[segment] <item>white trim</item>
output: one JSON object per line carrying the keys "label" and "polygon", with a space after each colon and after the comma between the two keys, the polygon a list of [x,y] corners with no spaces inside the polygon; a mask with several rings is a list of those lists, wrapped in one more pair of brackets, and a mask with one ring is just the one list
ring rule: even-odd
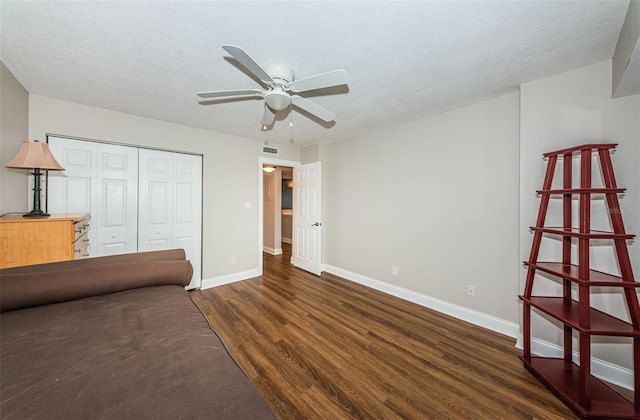
{"label": "white trim", "polygon": [[258,159],[258,244],[257,255],[258,261],[257,276],[262,275],[263,271],[263,255],[262,255],[264,243],[263,220],[264,216],[263,211],[264,211],[263,194],[264,194],[263,187],[263,172],[262,168],[264,164],[278,165],[281,166],[296,167],[300,165],[300,162],[263,156],[259,156]]}
{"label": "white trim", "polygon": [[346,279],[392,295],[451,316],[511,337],[516,338],[519,331],[519,325],[515,323],[444,301],[374,279],[333,266],[327,264],[323,266],[323,270]]}
{"label": "white trim", "polygon": [[242,272],[238,272],[225,275],[217,277],[207,279],[203,279],[201,285],[201,290],[219,286],[235,282],[249,279],[261,276],[259,275],[257,269],[253,269]]}
{"label": "white trim", "polygon": [[263,251],[268,253],[272,255],[279,255],[283,254],[283,252],[282,248],[278,248],[276,249],[265,246],[263,247]]}
{"label": "white trim", "polygon": [[[593,357],[591,359],[591,372],[593,376],[618,386],[631,390],[633,390],[633,370]],[[562,346],[543,340],[531,337],[531,353],[538,356],[547,357],[562,358],[564,355]],[[522,349],[523,339],[522,333],[518,333],[516,348]],[[574,363],[579,364],[579,352],[573,350],[572,357]]]}
{"label": "white trim", "polygon": [[289,244],[292,244],[292,239],[290,238],[286,238],[282,237],[281,240],[281,242]]}

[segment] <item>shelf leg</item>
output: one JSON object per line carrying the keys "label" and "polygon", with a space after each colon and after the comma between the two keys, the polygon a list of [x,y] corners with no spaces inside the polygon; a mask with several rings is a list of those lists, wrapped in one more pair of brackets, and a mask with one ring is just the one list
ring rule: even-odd
{"label": "shelf leg", "polygon": [[640,338],[635,337],[633,341],[633,357],[634,385],[634,406],[636,411],[640,413],[640,375],[638,374],[640,367]]}
{"label": "shelf leg", "polygon": [[531,305],[524,301],[523,308],[523,356],[526,361],[531,362]]}
{"label": "shelf leg", "polygon": [[[627,246],[626,245],[626,240],[620,239],[616,239],[614,243],[621,275],[623,281],[635,282],[634,278]],[[617,194],[609,193],[605,195],[610,219],[614,233],[621,234],[625,233],[624,225]],[[606,188],[617,188],[617,185],[610,154],[610,151],[601,149],[599,152],[599,156],[602,168],[604,184]],[[640,329],[640,308],[637,297],[636,290],[631,288],[625,288],[624,292],[632,323],[636,329]]]}
{"label": "shelf leg", "polygon": [[565,362],[571,363],[573,354],[572,347],[572,333],[573,329],[569,326],[565,325],[564,328],[564,341],[563,345],[564,353],[564,358]]}
{"label": "shelf leg", "polygon": [[[563,155],[563,189],[568,190],[572,188],[572,171],[573,155],[570,153]],[[572,224],[572,194],[564,194],[562,199],[563,213],[563,228],[567,230],[571,230]],[[565,362],[572,363],[572,333],[573,329],[565,323],[563,336],[564,340],[563,346]],[[565,235],[562,239],[562,263],[566,265],[571,264],[572,246],[572,240],[571,236]],[[571,300],[571,282],[563,278],[563,298],[568,301]]]}
{"label": "shelf leg", "polygon": [[[562,207],[563,205],[563,229],[570,230],[572,226],[572,194],[563,194]],[[563,189],[568,190],[572,188],[572,154],[563,155]],[[571,264],[572,238],[567,235],[563,236],[562,249],[562,260],[563,264]],[[569,282],[565,281],[565,289]]]}
{"label": "shelf leg", "polygon": [[[552,185],[557,159],[557,155],[549,157],[543,185],[543,189],[550,189]],[[544,227],[547,212],[550,199],[550,195],[546,194],[541,197],[541,202],[536,223],[536,227]],[[542,239],[542,232],[535,232],[529,258],[529,263],[536,264]],[[535,275],[535,269],[529,268],[525,284],[524,295],[525,297],[530,298],[532,294],[533,282]]]}
{"label": "shelf leg", "polygon": [[580,333],[580,380],[579,385],[580,405],[586,410],[591,410],[591,388],[590,383],[591,371],[590,367],[591,357],[590,336],[582,333]]}

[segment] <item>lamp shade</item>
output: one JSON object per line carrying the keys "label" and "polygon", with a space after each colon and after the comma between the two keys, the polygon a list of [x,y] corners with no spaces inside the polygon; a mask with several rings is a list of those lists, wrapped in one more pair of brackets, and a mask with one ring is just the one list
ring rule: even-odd
{"label": "lamp shade", "polygon": [[6,166],[7,168],[28,169],[58,170],[60,171],[65,170],[56,160],[51,152],[47,143],[43,143],[36,141],[23,141],[18,153]]}

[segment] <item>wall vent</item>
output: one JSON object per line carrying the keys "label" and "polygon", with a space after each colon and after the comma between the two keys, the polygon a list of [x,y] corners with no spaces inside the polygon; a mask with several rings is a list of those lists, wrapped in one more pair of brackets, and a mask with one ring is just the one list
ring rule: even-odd
{"label": "wall vent", "polygon": [[262,149],[263,153],[273,154],[278,155],[279,152],[277,148],[269,146],[263,146]]}

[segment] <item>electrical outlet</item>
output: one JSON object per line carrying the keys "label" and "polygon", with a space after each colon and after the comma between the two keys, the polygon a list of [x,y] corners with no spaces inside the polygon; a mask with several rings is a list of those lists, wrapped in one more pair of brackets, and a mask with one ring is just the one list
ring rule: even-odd
{"label": "electrical outlet", "polygon": [[233,265],[237,264],[237,258],[236,256],[232,256],[231,259],[231,264]]}
{"label": "electrical outlet", "polygon": [[398,276],[398,267],[396,266],[392,266],[391,269],[391,274],[395,276]]}
{"label": "electrical outlet", "polygon": [[470,296],[475,296],[476,289],[474,285],[468,285],[467,290],[467,295]]}

